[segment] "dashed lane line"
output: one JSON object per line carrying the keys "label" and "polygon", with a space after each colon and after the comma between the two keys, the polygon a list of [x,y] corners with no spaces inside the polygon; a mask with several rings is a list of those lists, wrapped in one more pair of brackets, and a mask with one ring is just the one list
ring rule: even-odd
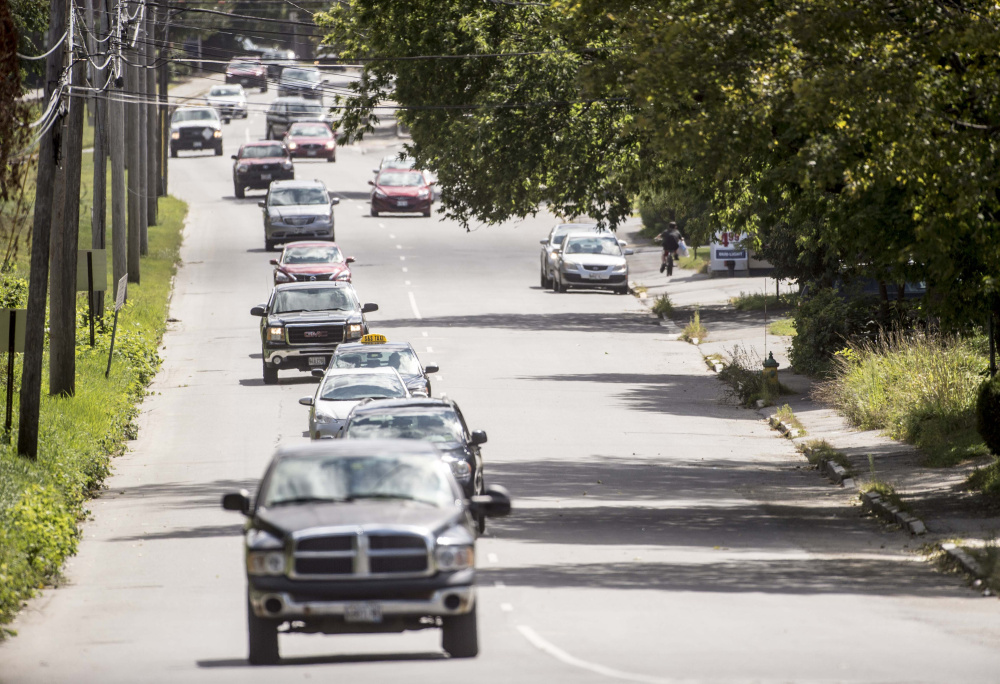
{"label": "dashed lane line", "polygon": [[418,308],[414,294],[412,292],[408,292],[408,295],[411,306],[412,311],[416,319],[421,319],[422,317]]}

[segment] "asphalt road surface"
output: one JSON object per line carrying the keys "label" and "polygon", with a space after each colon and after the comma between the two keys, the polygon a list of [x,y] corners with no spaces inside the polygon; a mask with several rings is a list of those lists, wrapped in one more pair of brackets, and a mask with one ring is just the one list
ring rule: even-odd
{"label": "asphalt road surface", "polygon": [[268,295],[270,274],[256,192],[234,199],[229,156],[241,141],[264,135],[262,113],[225,127],[225,157],[189,154],[171,161],[171,192],[191,204],[162,369],[143,408],[140,433],[92,510],[79,553],[68,565],[65,585],[32,601],[14,626],[20,634],[0,645],[0,679],[4,682],[270,682],[275,681],[428,682],[996,682],[1000,677],[1000,607],[918,559],[904,536],[863,518],[844,492],[830,486],[752,413],[722,404],[720,386],[691,345],[667,340],[633,298],[593,292],[551,293],[538,286],[538,243],[554,219],[549,216],[467,232],[437,216],[368,216],[366,181],[393,138],[340,149],[337,163],[296,162],[297,178],[320,178],[343,199],[336,211],[336,238],[346,254],[357,257],[354,282],[362,300],[380,304],[370,327],[394,340],[411,340],[424,361],[441,364],[433,389],[459,401],[472,429],[485,429],[486,482],[509,486],[517,508],[509,518],[493,521],[478,546],[481,655],[473,660],[451,662],[442,654],[437,630],[389,636],[281,636],[282,665],[252,668],[247,664],[245,597],[239,516],[219,509],[221,493],[255,484],[276,444],[304,441],[308,410],[296,401],[314,390],[313,378],[285,372],[276,387],[262,384],[257,320],[248,311]]}

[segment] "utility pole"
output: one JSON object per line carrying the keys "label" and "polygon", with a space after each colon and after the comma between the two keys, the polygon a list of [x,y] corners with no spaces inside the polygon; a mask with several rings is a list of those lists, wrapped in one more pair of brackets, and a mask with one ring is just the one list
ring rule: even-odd
{"label": "utility pole", "polygon": [[[139,141],[140,137],[140,121],[138,113],[139,107],[137,99],[140,92],[137,62],[137,50],[128,46],[134,33],[130,25],[128,35],[124,37],[127,49],[125,70],[127,75],[126,95],[128,99],[126,110],[126,129],[125,142],[128,168],[127,181],[128,230],[127,263],[128,282],[138,283],[140,279],[140,255],[141,233],[140,221],[141,169]],[[134,6],[138,4],[133,0],[126,5],[126,13],[133,14]]]}
{"label": "utility pole", "polygon": [[165,18],[162,27],[161,61],[158,70],[157,68],[160,106],[158,113],[158,136],[159,146],[158,157],[160,173],[160,180],[157,191],[159,196],[166,196],[168,192],[169,146],[169,111],[168,102],[169,74],[169,62],[166,58],[169,47],[169,32],[171,16],[170,10],[166,8],[164,12]]}
{"label": "utility pole", "polygon": [[135,95],[137,103],[138,132],[136,142],[138,185],[139,190],[138,199],[139,255],[146,255],[148,251],[148,237],[147,232],[148,222],[147,191],[148,168],[147,147],[146,143],[147,131],[146,123],[148,106],[145,102],[146,94],[147,68],[145,68],[148,40],[145,29],[147,8],[144,0],[140,2],[137,31],[137,57],[136,62],[137,84]]}
{"label": "utility pole", "polygon": [[[112,171],[112,204],[111,219],[112,267],[114,288],[118,283],[127,270],[127,194],[125,172],[125,108],[122,87],[125,67],[121,60],[117,60],[112,67],[115,71],[115,89],[108,92],[108,145]],[[111,7],[108,3],[114,2],[116,17],[120,18],[125,0],[106,0],[105,10],[110,11]],[[123,37],[121,23],[116,21],[116,44],[121,47]]]}
{"label": "utility pole", "polygon": [[[35,204],[33,219],[25,346],[23,361],[17,448],[18,452],[34,460],[38,451],[38,433],[44,342],[53,192],[52,180],[56,174],[57,124],[52,126],[40,137]],[[66,27],[67,0],[50,0],[48,40],[47,45],[53,47],[62,37]],[[49,102],[58,85],[62,69],[64,50],[54,50],[46,59],[45,103]]]}
{"label": "utility pole", "polygon": [[[156,100],[156,72],[154,68],[156,53],[154,46],[156,9],[147,4],[146,15],[146,40],[145,45],[146,57],[144,70],[146,83],[145,98],[148,102],[146,109],[146,152],[147,166],[146,187],[147,225],[156,225],[158,210],[158,149],[156,133],[158,108]],[[148,252],[148,235],[143,250],[144,254]]]}
{"label": "utility pole", "polygon": [[[94,97],[94,127],[95,133],[93,159],[94,164],[93,187],[93,201],[91,223],[92,240],[90,245],[95,249],[106,249],[106,237],[107,157],[108,151],[107,136],[108,108],[107,91]],[[96,51],[97,39],[103,39],[108,33],[108,13],[100,6],[100,19],[95,18],[94,9],[94,0],[86,0],[87,18],[89,23],[88,32],[90,39],[88,43],[90,55],[94,55]],[[108,68],[99,71],[95,65],[91,65],[91,85],[96,88],[102,88],[107,81]],[[95,297],[93,304],[95,318],[103,318],[104,304],[104,297]]]}
{"label": "utility pole", "polygon": [[82,154],[82,140],[86,99],[82,93],[72,91],[83,83],[86,70],[86,61],[75,61],[73,50],[73,36],[74,16],[71,11],[68,41],[71,69],[68,123],[64,147],[65,153],[63,187],[64,206],[62,224],[53,224],[51,249],[50,304],[50,366],[49,370],[50,394],[58,396],[73,396],[75,389],[76,304],[77,295],[76,284],[77,257],[79,237],[79,218]]}

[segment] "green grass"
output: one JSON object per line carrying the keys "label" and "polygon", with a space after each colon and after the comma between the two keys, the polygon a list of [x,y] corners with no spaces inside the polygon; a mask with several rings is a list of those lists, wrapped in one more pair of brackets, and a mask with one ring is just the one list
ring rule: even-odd
{"label": "green grass", "polygon": [[800,450],[811,464],[816,465],[822,460],[832,461],[845,469],[849,474],[853,474],[853,468],[851,462],[843,453],[836,450],[827,442],[821,439],[814,439],[799,446]]}
{"label": "green grass", "polygon": [[882,429],[888,436],[914,444],[922,450],[926,466],[945,467],[987,455],[987,450],[975,429],[975,398],[986,361],[984,339],[894,333],[882,336],[876,341],[851,346],[836,356],[831,378],[820,385],[818,396],[833,405],[854,425],[863,429]]}
{"label": "green grass", "polygon": [[789,427],[794,429],[798,432],[797,437],[801,437],[808,434],[805,428],[797,418],[789,405],[785,404],[776,411],[775,416],[782,422]]}
{"label": "green grass", "polygon": [[708,246],[704,246],[699,248],[693,248],[689,247],[689,256],[680,258],[676,262],[676,266],[682,269],[693,270],[697,273],[707,273],[709,264],[709,257],[710,251]]}
{"label": "green grass", "polygon": [[[129,299],[120,316],[110,377],[105,380],[113,307],[110,291],[106,297],[106,316],[97,322],[96,348],[90,348],[84,299],[78,298],[76,395],[70,398],[48,396],[47,358],[42,384],[39,454],[35,462],[18,455],[10,445],[0,445],[0,625],[10,621],[23,601],[41,587],[56,581],[64,559],[75,552],[78,536],[77,523],[82,519],[86,500],[98,490],[111,468],[111,458],[123,450],[128,439],[135,439],[138,407],[159,365],[157,349],[165,327],[171,279],[176,269],[186,204],[168,196],[159,200],[159,225],[149,227],[149,254],[142,259],[141,285],[129,284]],[[83,165],[79,246],[90,247],[93,155],[84,154]],[[21,250],[10,277],[27,276],[28,250]],[[13,427],[17,429],[19,404],[15,393]],[[20,363],[18,359],[15,383],[20,386]],[[0,355],[0,363],[6,368],[5,355]],[[0,394],[0,412],[5,409]]]}
{"label": "green grass", "polygon": [[700,312],[696,309],[688,324],[685,327],[680,337],[681,339],[695,344],[699,344],[705,341],[708,336],[708,330],[700,320]]}
{"label": "green grass", "polygon": [[981,492],[983,496],[995,503],[1000,504],[1000,461],[995,461],[988,465],[976,468],[967,478],[966,485],[971,489]]}
{"label": "green grass", "polygon": [[668,318],[672,316],[674,311],[674,308],[668,294],[661,294],[655,301],[652,307],[652,312],[662,319]]}
{"label": "green grass", "polygon": [[792,308],[797,304],[799,297],[797,293],[783,293],[779,296],[771,294],[757,293],[747,293],[741,292],[739,296],[730,298],[729,303],[736,309],[740,311],[763,311],[766,307],[768,311]]}
{"label": "green grass", "polygon": [[772,335],[794,337],[796,334],[795,324],[793,319],[780,319],[768,325],[768,333]]}
{"label": "green grass", "polygon": [[863,494],[869,492],[875,492],[885,501],[902,511],[910,511],[909,507],[904,503],[895,488],[892,484],[882,479],[877,475],[874,463],[874,456],[868,455],[870,475],[868,480],[862,483],[859,487],[859,494]]}
{"label": "green grass", "polygon": [[761,399],[766,407],[774,404],[780,396],[795,394],[792,390],[780,383],[775,388],[763,379],[763,361],[756,352],[737,345],[732,350],[729,361],[718,375],[719,379],[728,386],[727,395],[742,406],[753,407]]}

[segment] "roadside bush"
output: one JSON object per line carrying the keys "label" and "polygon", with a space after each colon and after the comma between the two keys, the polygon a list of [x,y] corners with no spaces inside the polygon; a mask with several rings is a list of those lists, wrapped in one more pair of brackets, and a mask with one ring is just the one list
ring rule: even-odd
{"label": "roadside bush", "polygon": [[733,349],[730,355],[730,360],[718,374],[719,379],[723,381],[728,387],[727,394],[731,399],[746,407],[753,407],[758,400],[763,400],[765,405],[773,405],[781,394],[793,394],[788,388],[780,384],[777,393],[763,380],[763,361],[756,352],[737,345]]}
{"label": "roadside bush", "polygon": [[665,193],[652,193],[640,196],[638,203],[639,212],[643,225],[642,234],[647,237],[654,237],[666,229],[669,222],[674,221],[675,213],[670,199]]}
{"label": "roadside bush", "polygon": [[985,449],[975,430],[975,407],[981,372],[985,365],[984,339],[978,338],[948,337],[936,334],[894,332],[880,335],[875,340],[854,342],[835,356],[830,379],[819,386],[816,396],[834,405],[853,425],[865,429],[883,429],[891,437],[915,444],[924,451],[927,465],[949,465],[985,454]]}
{"label": "roadside bush", "polygon": [[668,294],[661,294],[655,301],[652,307],[652,311],[661,319],[669,318],[673,315],[674,308]]}
{"label": "roadside bush", "polygon": [[986,445],[994,455],[1000,456],[1000,376],[996,376],[980,384],[976,404],[976,428],[978,433],[983,439]]}

